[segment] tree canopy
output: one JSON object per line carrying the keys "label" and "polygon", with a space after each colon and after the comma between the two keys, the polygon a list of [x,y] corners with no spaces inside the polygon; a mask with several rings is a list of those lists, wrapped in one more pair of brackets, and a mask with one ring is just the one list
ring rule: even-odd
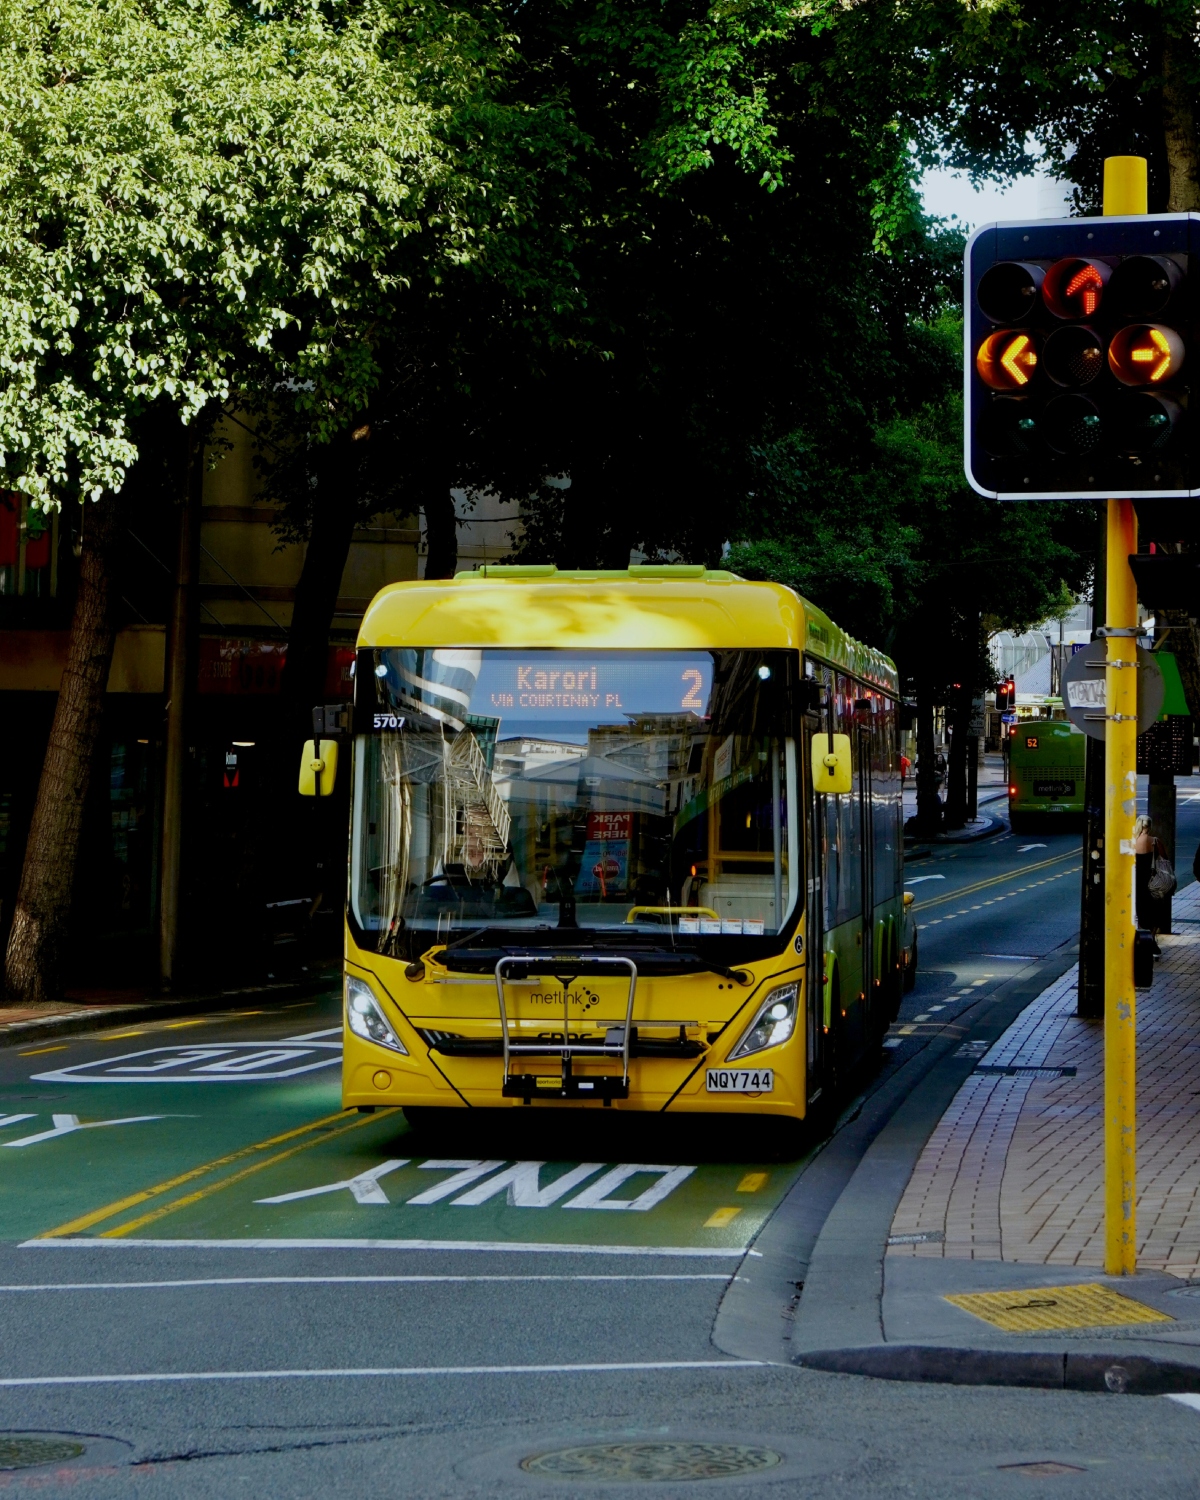
{"label": "tree canopy", "polygon": [[[0,17],[0,75],[7,107],[0,133],[0,183],[7,207],[0,233],[0,468],[6,483],[49,505],[68,492],[97,496],[118,489],[137,454],[131,427],[138,413],[164,398],[185,422],[211,403],[267,388],[310,412],[318,435],[364,404],[379,375],[381,346],[398,337],[397,310],[405,289],[488,257],[494,275],[522,269],[501,242],[527,211],[527,184],[546,167],[542,151],[567,122],[504,94],[515,51],[498,7],[362,1],[327,8],[294,0],[258,7],[231,0],[61,1],[53,7],[15,0]],[[568,265],[560,294],[570,296]]]}

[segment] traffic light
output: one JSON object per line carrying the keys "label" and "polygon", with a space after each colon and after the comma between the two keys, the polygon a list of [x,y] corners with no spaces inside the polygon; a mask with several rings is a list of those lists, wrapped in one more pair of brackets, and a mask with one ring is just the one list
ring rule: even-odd
{"label": "traffic light", "polygon": [[1200,370],[1200,344],[1192,330],[1200,299],[1189,275],[1191,253],[1200,253],[1200,214],[1175,214],[990,225],[972,235],[966,251],[966,475],[973,488],[992,499],[1030,500],[1095,496],[1107,498],[1185,497],[1200,494],[1200,433],[1194,439],[1189,424],[1190,378]]}
{"label": "traffic light", "polygon": [[996,693],[996,708],[1000,713],[1009,712],[1013,709],[1015,702],[1015,680],[1011,677],[997,685]]}

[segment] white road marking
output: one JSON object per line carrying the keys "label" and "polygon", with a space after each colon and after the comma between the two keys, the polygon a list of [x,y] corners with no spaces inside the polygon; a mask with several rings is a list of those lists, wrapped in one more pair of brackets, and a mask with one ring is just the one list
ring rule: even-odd
{"label": "white road marking", "polygon": [[1017,852],[1028,852],[1035,849],[1046,848],[1049,846],[1045,843],[1030,843],[1018,847]]}
{"label": "white road marking", "polygon": [[328,1184],[256,1200],[259,1204],[278,1204],[349,1189],[356,1202],[362,1204],[378,1204],[387,1205],[390,1201],[379,1183],[379,1179],[391,1172],[408,1164],[409,1159],[392,1159],[354,1177]]}
{"label": "white road marking", "polygon": [[452,1171],[455,1175],[407,1200],[409,1205],[426,1205],[435,1203],[455,1194],[477,1179],[505,1165],[503,1159],[485,1161],[479,1160],[452,1160],[432,1159],[421,1163],[421,1170],[441,1170]]}
{"label": "white road marking", "polygon": [[547,1162],[517,1162],[453,1200],[452,1206],[479,1206],[498,1194],[506,1191],[508,1205],[518,1207],[546,1208],[550,1206],[603,1168],[604,1163],[582,1163],[563,1174],[544,1188],[539,1185],[540,1170]]}
{"label": "white road marking", "polygon": [[730,1272],[714,1273],[674,1273],[454,1274],[369,1275],[357,1276],[297,1276],[198,1278],[152,1281],[31,1284],[0,1285],[0,1294],[36,1292],[84,1291],[275,1285],[331,1285],[503,1283],[612,1282],[729,1282]]}
{"label": "white road marking", "polygon": [[34,1081],[82,1084],[131,1084],[145,1082],[199,1083],[204,1082],[238,1082],[287,1078],[341,1064],[341,1044],[333,1041],[294,1041],[281,1043],[248,1042],[200,1043],[159,1047],[82,1063],[32,1076]]}
{"label": "white road marking", "polygon": [[20,1148],[80,1131],[159,1120],[168,1117],[163,1115],[151,1115],[81,1123],[78,1116],[73,1114],[52,1114],[53,1129],[4,1143],[6,1149]]}
{"label": "white road marking", "polygon": [[[1195,1410],[1200,1411],[1200,1395],[1192,1393],[1168,1393],[1165,1397]],[[1194,797],[1185,800],[1191,801],[1200,800],[1200,798]]]}
{"label": "white road marking", "polygon": [[906,886],[914,885],[925,881],[946,879],[945,874],[929,874],[908,878],[902,883]]}
{"label": "white road marking", "polygon": [[10,1115],[0,1115],[0,1128],[4,1128],[15,1124],[25,1120],[35,1118],[35,1113],[19,1113]]}
{"label": "white road marking", "polygon": [[[696,1166],[680,1166],[672,1167],[638,1164],[623,1164],[613,1168],[576,1197],[564,1204],[564,1209],[602,1209],[647,1211],[662,1201],[683,1181],[695,1172]],[[609,1194],[626,1181],[637,1174],[662,1174],[659,1181],[631,1200],[610,1198]]]}
{"label": "white road marking", "polygon": [[307,1033],[290,1036],[282,1039],[286,1042],[300,1042],[313,1041],[336,1036],[340,1037],[343,1033],[342,1024],[334,1027]]}
{"label": "white road marking", "polygon": [[761,1368],[766,1362],[743,1360],[694,1360],[690,1361],[666,1361],[426,1367],[387,1367],[367,1368],[177,1372],[21,1377],[0,1378],[0,1387],[55,1387],[64,1386],[280,1380],[541,1374],[608,1373],[650,1371]]}
{"label": "white road marking", "polygon": [[18,1248],[44,1250],[66,1248],[117,1250],[128,1248],[186,1249],[191,1248],[277,1251],[281,1249],[347,1249],[431,1252],[575,1254],[701,1258],[761,1258],[761,1252],[733,1246],[728,1248],[501,1241],[340,1238],[148,1239],[104,1239],[89,1237],[58,1237],[23,1241]]}

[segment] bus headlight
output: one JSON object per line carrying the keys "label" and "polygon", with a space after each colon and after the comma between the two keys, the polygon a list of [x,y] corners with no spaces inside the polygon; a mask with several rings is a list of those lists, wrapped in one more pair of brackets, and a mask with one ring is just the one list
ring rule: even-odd
{"label": "bus headlight", "polygon": [[793,1035],[796,1022],[799,988],[796,982],[770,991],[759,1007],[752,1022],[729,1055],[731,1061],[785,1042]]}
{"label": "bus headlight", "polygon": [[363,1039],[407,1056],[407,1049],[386,1018],[369,986],[363,981],[347,974],[345,981],[346,1022],[352,1032]]}

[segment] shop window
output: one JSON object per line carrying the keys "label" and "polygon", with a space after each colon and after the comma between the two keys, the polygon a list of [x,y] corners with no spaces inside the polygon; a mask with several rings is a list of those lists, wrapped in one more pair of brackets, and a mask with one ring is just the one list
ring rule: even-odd
{"label": "shop window", "polygon": [[0,596],[48,597],[56,592],[54,560],[58,517],[28,505],[19,493],[0,493]]}

